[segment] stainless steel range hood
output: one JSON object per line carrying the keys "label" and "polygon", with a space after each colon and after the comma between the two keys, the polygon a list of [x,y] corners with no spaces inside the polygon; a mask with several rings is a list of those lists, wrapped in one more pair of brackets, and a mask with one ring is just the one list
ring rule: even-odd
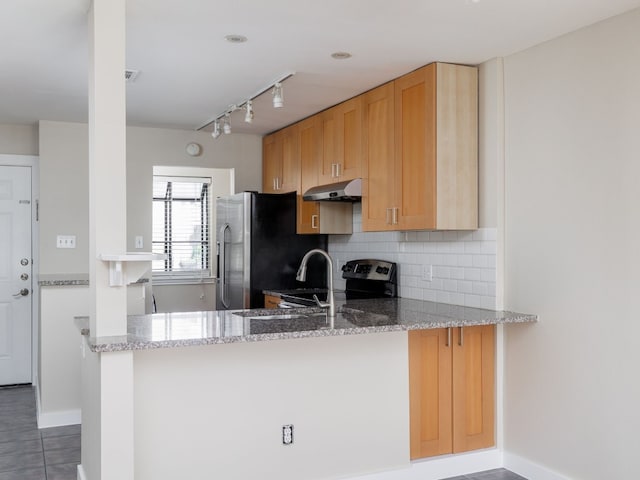
{"label": "stainless steel range hood", "polygon": [[303,196],[303,199],[307,201],[341,201],[356,202],[361,200],[362,192],[362,180],[359,178],[341,182],[314,187],[306,191]]}

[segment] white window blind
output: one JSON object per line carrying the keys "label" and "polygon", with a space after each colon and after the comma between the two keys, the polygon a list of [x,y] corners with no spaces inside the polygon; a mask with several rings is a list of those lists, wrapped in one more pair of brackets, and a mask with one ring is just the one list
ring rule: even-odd
{"label": "white window blind", "polygon": [[154,276],[159,277],[201,278],[211,276],[210,247],[210,178],[153,176],[153,218],[152,249],[154,253],[162,253],[167,255],[166,260],[153,261],[152,267]]}

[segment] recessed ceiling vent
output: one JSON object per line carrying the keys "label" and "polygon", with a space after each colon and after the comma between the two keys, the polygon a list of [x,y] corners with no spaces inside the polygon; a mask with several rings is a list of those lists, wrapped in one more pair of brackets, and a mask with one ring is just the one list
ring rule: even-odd
{"label": "recessed ceiling vent", "polygon": [[124,74],[125,76],[125,82],[128,83],[133,83],[136,79],[138,76],[140,72],[137,70],[125,70]]}

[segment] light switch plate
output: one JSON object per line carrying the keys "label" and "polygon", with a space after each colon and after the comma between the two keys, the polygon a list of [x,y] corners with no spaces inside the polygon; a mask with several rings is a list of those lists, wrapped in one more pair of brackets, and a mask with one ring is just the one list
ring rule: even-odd
{"label": "light switch plate", "polygon": [[73,249],[76,248],[76,236],[74,235],[58,235],[57,238],[57,245],[56,243],[57,248]]}
{"label": "light switch plate", "polygon": [[143,247],[143,236],[136,236],[135,239],[135,248],[138,249],[142,249]]}

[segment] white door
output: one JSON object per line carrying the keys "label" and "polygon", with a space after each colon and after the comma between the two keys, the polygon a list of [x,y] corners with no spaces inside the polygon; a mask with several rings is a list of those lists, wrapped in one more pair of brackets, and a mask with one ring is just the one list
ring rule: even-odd
{"label": "white door", "polygon": [[31,167],[13,166],[0,166],[0,385],[31,383],[32,305],[32,279],[31,212]]}

